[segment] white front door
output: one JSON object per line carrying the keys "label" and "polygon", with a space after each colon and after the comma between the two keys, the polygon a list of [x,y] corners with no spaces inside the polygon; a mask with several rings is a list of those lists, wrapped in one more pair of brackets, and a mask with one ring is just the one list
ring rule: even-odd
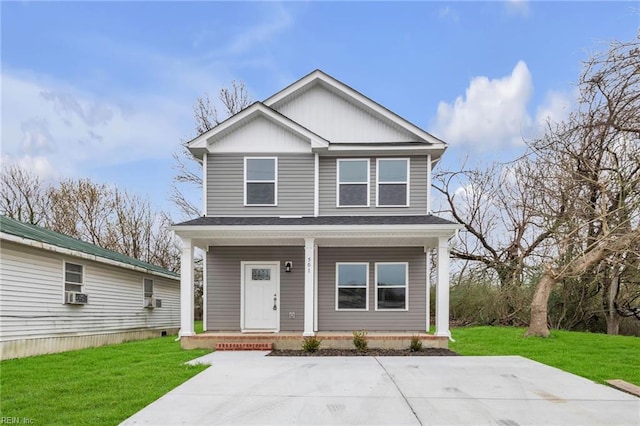
{"label": "white front door", "polygon": [[248,263],[243,263],[243,331],[278,331],[279,325],[279,263]]}

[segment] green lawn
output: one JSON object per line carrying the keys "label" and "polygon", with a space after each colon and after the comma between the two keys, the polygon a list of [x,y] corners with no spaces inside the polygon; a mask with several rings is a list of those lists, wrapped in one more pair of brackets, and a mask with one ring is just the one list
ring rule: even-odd
{"label": "green lawn", "polygon": [[450,349],[464,355],[519,355],[584,377],[602,383],[608,379],[621,379],[640,386],[640,338],[628,336],[612,336],[601,334],[554,330],[549,338],[523,337],[525,328],[483,326],[452,329],[452,335],[456,342],[449,344]]}
{"label": "green lawn", "polygon": [[183,351],[174,336],[170,336],[50,355],[38,356],[0,362],[0,417],[15,417],[31,419],[33,424],[44,425],[80,425],[89,424],[116,425],[207,367],[203,366],[184,366],[185,362],[210,352],[206,350]]}

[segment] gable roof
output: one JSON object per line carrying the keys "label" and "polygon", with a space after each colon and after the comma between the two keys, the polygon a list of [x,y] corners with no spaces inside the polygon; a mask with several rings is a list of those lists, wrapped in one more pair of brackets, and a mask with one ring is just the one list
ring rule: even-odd
{"label": "gable roof", "polygon": [[23,243],[27,240],[45,244],[37,246],[46,250],[59,251],[54,248],[65,249],[76,253],[68,253],[77,255],[104,263],[115,264],[119,266],[173,279],[179,278],[179,274],[119,253],[79,240],[75,238],[34,225],[21,222],[4,216],[0,216],[0,236],[5,240]]}
{"label": "gable roof", "polygon": [[328,148],[329,142],[325,139],[287,117],[268,107],[263,102],[255,102],[247,108],[228,118],[213,128],[188,142],[187,146],[191,152],[199,157],[206,151],[208,141],[213,138],[220,136],[232,131],[247,120],[256,117],[263,117],[272,122],[285,127],[289,129],[310,143],[311,148]]}
{"label": "gable roof", "polygon": [[347,85],[341,82],[318,69],[317,69],[265,100],[264,104],[272,108],[277,109],[278,105],[285,103],[289,99],[317,84],[321,84],[344,97],[355,101],[372,113],[377,116],[387,120],[409,131],[430,144],[446,146],[445,142],[428,133],[417,126]]}
{"label": "gable roof", "polygon": [[268,98],[262,102],[256,102],[243,110],[225,120],[210,130],[194,138],[185,145],[196,158],[201,158],[207,150],[207,144],[215,139],[235,130],[254,117],[262,116],[274,123],[284,126],[311,144],[309,148],[325,150],[338,141],[330,141],[277,111],[278,107],[311,87],[320,84],[339,96],[356,104],[364,110],[383,121],[401,128],[414,135],[423,142],[416,142],[426,147],[437,150],[439,156],[446,148],[446,143],[432,135],[357,91],[320,70],[317,69]]}

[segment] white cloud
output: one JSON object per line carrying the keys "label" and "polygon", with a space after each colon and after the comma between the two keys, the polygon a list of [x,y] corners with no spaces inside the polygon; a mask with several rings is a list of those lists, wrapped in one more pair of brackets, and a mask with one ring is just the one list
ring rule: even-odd
{"label": "white cloud", "polygon": [[97,166],[120,164],[141,159],[168,157],[175,151],[186,132],[185,123],[190,123],[190,103],[180,104],[171,99],[154,96],[121,97],[117,100],[104,100],[91,93],[77,89],[64,82],[56,81],[44,76],[4,71],[0,76],[2,83],[2,148],[3,160],[19,163],[47,176],[51,174],[52,167],[63,174],[80,174]]}
{"label": "white cloud", "polygon": [[516,146],[522,143],[522,138],[526,136],[532,124],[531,118],[528,114],[526,108],[533,91],[532,77],[525,62],[519,60],[510,75],[497,79],[490,79],[484,76],[474,77],[466,90],[464,97],[460,96],[451,104],[444,102],[439,103],[433,132],[447,142],[453,145],[466,145],[478,151],[485,151],[506,146]]}
{"label": "white cloud", "polygon": [[23,170],[29,170],[41,178],[46,181],[56,181],[60,176],[59,172],[56,169],[51,163],[47,157],[41,156],[36,156],[34,157],[28,154],[18,158],[8,155],[2,154],[2,166],[18,164]]}
{"label": "white cloud", "polygon": [[546,94],[544,102],[538,106],[536,116],[536,123],[541,130],[546,127],[548,123],[557,123],[564,120],[569,116],[572,106],[575,104],[576,94],[570,94],[563,92],[550,91]]}
{"label": "white cloud", "polygon": [[455,9],[454,9],[449,6],[444,6],[446,7],[440,8],[438,14],[439,18],[444,19],[448,19],[454,22],[459,22],[459,16]]}
{"label": "white cloud", "polygon": [[507,13],[514,15],[519,15],[523,17],[528,17],[530,12],[529,4],[529,0],[509,0],[504,3]]}

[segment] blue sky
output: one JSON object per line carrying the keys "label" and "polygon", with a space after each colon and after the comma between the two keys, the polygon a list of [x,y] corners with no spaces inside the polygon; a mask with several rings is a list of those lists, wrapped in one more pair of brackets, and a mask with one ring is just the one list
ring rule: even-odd
{"label": "blue sky", "polygon": [[1,3],[2,162],[23,164],[47,179],[74,176],[116,185],[152,199],[155,208],[172,209],[168,200],[173,172],[172,153],[195,134],[191,106],[205,91],[214,95],[233,79],[245,81],[254,100],[262,100],[315,69],[319,68],[450,144],[442,166],[453,167],[464,157],[487,160],[511,158],[522,150],[522,138],[536,137],[545,118],[563,119],[575,98],[575,83],[587,53],[606,48],[606,41],[633,39],[640,25],[639,2],[557,2],[511,1],[503,2],[317,2],[5,2]]}

